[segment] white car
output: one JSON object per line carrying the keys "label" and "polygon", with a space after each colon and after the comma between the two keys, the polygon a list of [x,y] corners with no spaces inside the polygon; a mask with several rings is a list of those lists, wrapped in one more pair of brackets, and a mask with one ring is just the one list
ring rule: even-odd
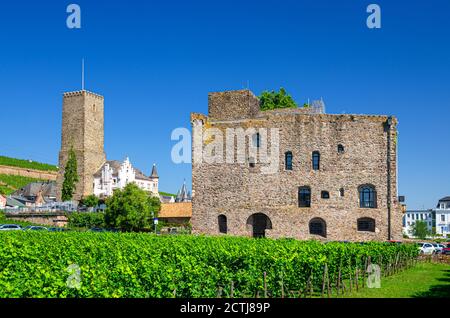
{"label": "white car", "polygon": [[441,244],[439,244],[433,243],[433,245],[435,249],[436,253],[440,254],[440,252],[441,254],[444,247],[445,249],[445,246]]}
{"label": "white car", "polygon": [[419,251],[420,254],[425,255],[432,255],[436,253],[436,250],[432,243],[418,243]]}
{"label": "white car", "polygon": [[11,224],[3,224],[5,225],[0,225],[0,231],[5,231],[18,230],[22,230],[22,229],[19,225]]}

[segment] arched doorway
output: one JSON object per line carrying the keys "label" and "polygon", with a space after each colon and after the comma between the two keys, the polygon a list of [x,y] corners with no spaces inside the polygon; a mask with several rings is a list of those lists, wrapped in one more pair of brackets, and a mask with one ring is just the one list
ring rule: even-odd
{"label": "arched doorway", "polygon": [[250,225],[252,228],[252,236],[255,238],[260,238],[265,237],[266,232],[265,234],[266,229],[272,229],[272,224],[270,218],[266,215],[262,213],[255,213],[250,216],[247,221],[247,225]]}

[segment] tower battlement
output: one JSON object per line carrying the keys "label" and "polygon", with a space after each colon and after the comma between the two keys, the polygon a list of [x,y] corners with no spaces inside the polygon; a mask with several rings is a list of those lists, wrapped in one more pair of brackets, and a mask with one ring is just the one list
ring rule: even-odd
{"label": "tower battlement", "polygon": [[79,96],[88,95],[92,97],[104,100],[104,97],[101,95],[85,90],[81,90],[77,91],[67,92],[63,93],[63,97],[66,98],[75,97]]}

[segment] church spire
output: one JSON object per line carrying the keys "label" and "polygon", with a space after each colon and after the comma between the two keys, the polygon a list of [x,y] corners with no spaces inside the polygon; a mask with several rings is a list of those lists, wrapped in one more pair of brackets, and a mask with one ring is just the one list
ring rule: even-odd
{"label": "church spire", "polygon": [[159,178],[156,167],[156,164],[153,164],[153,166],[151,174],[151,178]]}

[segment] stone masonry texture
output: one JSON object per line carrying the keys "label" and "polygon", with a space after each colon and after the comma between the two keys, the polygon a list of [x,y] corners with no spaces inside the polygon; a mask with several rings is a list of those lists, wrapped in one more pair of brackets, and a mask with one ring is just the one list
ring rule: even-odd
{"label": "stone masonry texture", "polygon": [[57,180],[57,199],[61,200],[61,194],[62,184],[64,180],[64,169],[67,162],[69,152],[72,146],[77,156],[79,181],[77,184],[73,198],[76,202],[84,197],[93,193],[93,185],[94,181],[93,176],[107,159],[104,150],[104,97],[84,90],[80,91],[64,93],[63,98],[62,128],[61,141],[61,149],[59,155],[59,170]]}
{"label": "stone masonry texture", "polygon": [[[275,238],[286,237],[301,239],[325,239],[321,236],[309,234],[309,221],[314,218],[322,218],[326,223],[326,240],[341,240],[358,241],[400,239],[402,212],[397,200],[397,122],[396,117],[363,115],[352,115],[310,114],[304,109],[290,109],[267,111],[259,111],[259,100],[248,90],[209,94],[209,116],[191,113],[191,124],[203,122],[203,129],[216,128],[222,130],[225,142],[225,128],[278,128],[280,132],[279,159],[278,173],[268,174],[259,173],[263,163],[256,163],[256,167],[250,167],[248,163],[219,163],[193,162],[192,174],[193,206],[192,224],[194,233],[219,235],[218,215],[226,215],[228,235],[252,236],[253,226],[247,222],[254,213],[263,213],[271,220],[272,228],[265,231],[266,236]],[[376,192],[376,208],[360,208],[358,187],[366,184],[374,185]],[[303,186],[311,187],[311,207],[306,208],[298,206],[298,189]],[[375,232],[357,231],[357,220],[364,217],[375,219]],[[320,170],[312,170],[312,151],[320,151]],[[285,170],[285,154],[289,150],[293,155],[293,170]],[[330,199],[321,199],[321,191],[329,191]],[[344,145],[344,153],[338,153],[338,145]],[[340,188],[344,188],[344,196],[340,196]]]}

